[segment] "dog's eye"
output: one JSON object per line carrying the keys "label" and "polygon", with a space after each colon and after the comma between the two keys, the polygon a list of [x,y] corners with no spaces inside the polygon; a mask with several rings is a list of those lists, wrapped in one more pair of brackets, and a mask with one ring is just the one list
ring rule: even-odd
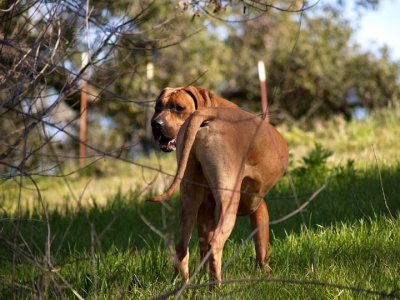
{"label": "dog's eye", "polygon": [[155,106],[155,112],[160,112],[164,109],[163,106]]}
{"label": "dog's eye", "polygon": [[178,113],[179,113],[183,112],[184,108],[178,105],[174,108],[174,111]]}

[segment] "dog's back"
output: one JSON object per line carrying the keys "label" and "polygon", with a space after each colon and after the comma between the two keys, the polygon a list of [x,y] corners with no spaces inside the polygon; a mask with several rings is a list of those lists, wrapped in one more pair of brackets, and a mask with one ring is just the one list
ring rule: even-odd
{"label": "dog's back", "polygon": [[[198,121],[196,134],[191,151],[190,158],[196,160],[200,166],[210,186],[223,184],[222,188],[230,189],[235,186],[244,193],[241,202],[238,214],[242,215],[251,213],[256,210],[262,198],[280,178],[286,170],[288,163],[288,147],[283,138],[273,126],[264,120],[243,110],[242,109],[222,108],[206,108],[198,110],[183,126],[178,138],[178,146],[177,150],[178,164],[180,164],[184,146],[188,144],[186,132],[193,124],[195,119],[198,118],[205,121]],[[259,195],[258,197],[246,196],[246,193]]]}

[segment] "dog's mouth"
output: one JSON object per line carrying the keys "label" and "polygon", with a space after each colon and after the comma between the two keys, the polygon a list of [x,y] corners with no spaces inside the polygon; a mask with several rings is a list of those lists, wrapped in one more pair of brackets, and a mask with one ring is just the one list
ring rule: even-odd
{"label": "dog's mouth", "polygon": [[176,149],[176,138],[169,138],[162,135],[158,138],[159,147],[162,151],[167,152],[175,151]]}

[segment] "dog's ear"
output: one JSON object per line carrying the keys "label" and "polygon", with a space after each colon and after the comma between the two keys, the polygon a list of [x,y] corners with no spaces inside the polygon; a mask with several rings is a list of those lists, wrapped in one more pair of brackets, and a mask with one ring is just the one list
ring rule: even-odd
{"label": "dog's ear", "polygon": [[156,96],[155,103],[156,103],[161,99],[166,96],[167,93],[171,93],[171,92],[176,89],[169,87],[167,87],[162,90],[161,91],[157,97]]}
{"label": "dog's ear", "polygon": [[212,107],[213,105],[213,97],[212,93],[205,89],[199,88],[197,88],[193,86],[188,86],[183,89],[193,98],[193,99],[195,103],[195,108],[197,109],[201,107]]}
{"label": "dog's ear", "polygon": [[155,103],[156,103],[163,97],[165,93],[167,88],[164,88],[155,99]]}

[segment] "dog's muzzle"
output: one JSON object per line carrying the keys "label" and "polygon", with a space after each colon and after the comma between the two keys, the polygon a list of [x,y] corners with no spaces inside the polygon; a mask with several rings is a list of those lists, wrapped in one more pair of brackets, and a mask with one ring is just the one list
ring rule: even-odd
{"label": "dog's muzzle", "polygon": [[176,149],[176,137],[170,137],[163,132],[164,124],[165,123],[161,120],[152,120],[151,122],[152,130],[154,138],[158,141],[159,145],[159,147],[162,151],[167,152],[175,151]]}

